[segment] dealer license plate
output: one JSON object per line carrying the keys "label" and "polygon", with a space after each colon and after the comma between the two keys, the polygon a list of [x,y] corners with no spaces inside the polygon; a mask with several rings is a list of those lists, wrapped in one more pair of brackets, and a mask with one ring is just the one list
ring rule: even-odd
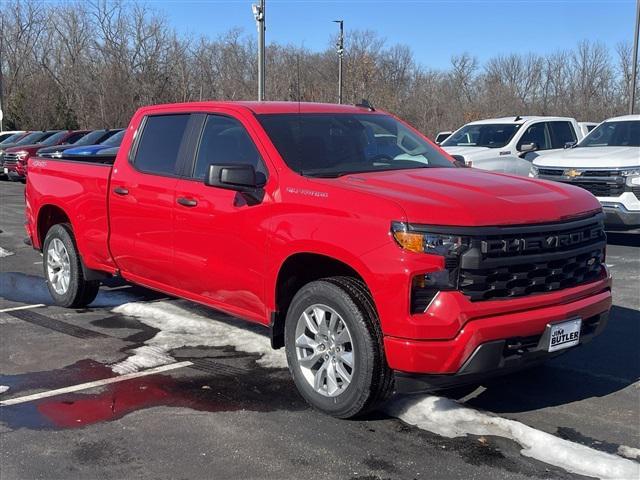
{"label": "dealer license plate", "polygon": [[574,319],[572,320],[555,324],[551,324],[550,336],[548,348],[548,352],[552,352],[568,348],[579,344],[582,319]]}
{"label": "dealer license plate", "polygon": [[4,174],[8,174],[8,168],[6,167],[4,167]]}

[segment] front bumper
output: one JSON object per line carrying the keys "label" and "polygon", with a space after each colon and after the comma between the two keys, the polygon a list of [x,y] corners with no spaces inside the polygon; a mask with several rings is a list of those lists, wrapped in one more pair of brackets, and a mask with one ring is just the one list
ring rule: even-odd
{"label": "front bumper", "polygon": [[625,205],[617,202],[601,201],[602,206],[605,214],[605,223],[607,227],[622,228],[631,228],[640,227],[640,210],[634,211],[627,209]]}
{"label": "front bumper", "polygon": [[[525,337],[514,337],[486,342],[478,346],[455,374],[418,374],[395,371],[396,390],[401,393],[434,390],[464,385],[474,384],[490,378],[508,374],[537,365],[549,359],[566,353],[575,347],[549,353],[546,348],[549,342],[549,326],[541,334]],[[608,311],[583,320],[579,346],[589,342],[603,331],[608,321],[609,315]]]}
{"label": "front bumper", "polygon": [[[585,325],[595,319],[599,320],[609,311],[612,302],[611,291],[611,278],[607,271],[605,277],[589,284],[551,293],[535,295],[514,300],[503,300],[490,303],[494,306],[500,303],[504,305],[501,311],[494,308],[485,310],[486,315],[478,315],[479,312],[460,312],[460,317],[466,318],[458,332],[451,338],[428,340],[401,338],[386,336],[384,342],[387,361],[391,369],[409,374],[462,375],[473,372],[478,374],[476,365],[472,367],[467,364],[481,345],[499,342],[505,345],[515,338],[530,338],[543,335],[548,324],[555,323],[577,317],[583,318]],[[481,364],[483,372],[506,367],[507,360]],[[588,335],[600,333],[602,328],[598,328],[591,332],[585,332],[585,339]],[[522,308],[516,310],[512,308],[514,303],[518,303]],[[442,296],[441,303],[446,303],[446,297]],[[446,292],[454,297],[456,292]]]}

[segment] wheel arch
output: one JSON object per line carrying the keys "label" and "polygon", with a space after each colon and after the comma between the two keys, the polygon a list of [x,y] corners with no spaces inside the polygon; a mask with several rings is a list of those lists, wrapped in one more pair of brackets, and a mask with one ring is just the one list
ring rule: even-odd
{"label": "wheel arch", "polygon": [[313,252],[298,252],[287,257],[281,265],[275,281],[275,309],[272,313],[270,321],[271,331],[271,344],[273,348],[280,348],[284,346],[284,324],[288,308],[297,291],[305,284],[323,278],[338,276],[345,276],[357,278],[367,286],[364,276],[350,264],[340,259],[324,254]]}
{"label": "wheel arch", "polygon": [[38,243],[41,250],[44,246],[44,240],[50,228],[57,224],[64,223],[68,223],[73,228],[71,221],[67,213],[60,206],[53,204],[46,204],[39,209],[37,217],[37,233]]}

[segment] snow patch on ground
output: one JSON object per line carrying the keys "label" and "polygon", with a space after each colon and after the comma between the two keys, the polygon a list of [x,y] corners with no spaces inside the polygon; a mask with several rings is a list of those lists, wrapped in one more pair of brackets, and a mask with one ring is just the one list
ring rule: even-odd
{"label": "snow patch on ground", "polygon": [[[387,413],[419,428],[447,437],[456,437],[470,434],[479,436],[493,435],[511,439],[522,445],[522,454],[578,474],[606,479],[623,479],[640,478],[640,464],[613,454],[606,453],[562,439],[515,421],[495,416],[472,409],[445,398],[421,395],[398,397],[391,400],[386,408]],[[128,303],[115,308],[114,312],[138,318],[142,322],[160,331],[143,346],[134,350],[132,356],[111,367],[117,373],[127,373],[176,361],[168,354],[171,350],[186,346],[210,346],[217,347],[232,346],[243,352],[260,354],[259,364],[266,367],[286,368],[287,364],[283,350],[272,350],[268,337],[214,319],[198,315],[180,306],[180,302]],[[628,447],[620,447],[619,454],[631,458],[638,458],[638,450]]]}
{"label": "snow patch on ground", "polygon": [[392,401],[387,408],[387,413],[417,427],[449,438],[463,436],[470,434],[480,436],[493,435],[512,439],[522,446],[522,454],[578,474],[606,479],[625,479],[640,478],[640,464],[625,459],[615,455],[595,450],[589,447],[565,440],[525,425],[519,422],[495,416],[465,407],[452,400],[431,396],[406,396]]}
{"label": "snow patch on ground", "polygon": [[259,354],[262,356],[256,362],[264,367],[277,368],[287,368],[286,357],[283,350],[272,350],[268,337],[251,331],[236,327],[220,321],[193,313],[181,307],[174,302],[160,302],[148,303],[136,302],[122,305],[114,309],[114,312],[138,318],[142,322],[160,331],[142,347],[133,350],[134,355],[112,366],[113,371],[120,374],[133,372],[144,368],[148,368],[173,362],[175,360],[168,354],[172,350],[187,346],[204,346],[219,347],[232,346],[242,352]]}
{"label": "snow patch on ground", "polygon": [[12,252],[1,247],[0,248],[0,258],[7,257],[15,254]]}
{"label": "snow patch on ground", "polygon": [[640,449],[621,445],[618,449],[618,454],[627,458],[633,459],[640,460]]}
{"label": "snow patch on ground", "polygon": [[8,386],[0,385],[0,394],[2,394],[8,391],[11,388]]}

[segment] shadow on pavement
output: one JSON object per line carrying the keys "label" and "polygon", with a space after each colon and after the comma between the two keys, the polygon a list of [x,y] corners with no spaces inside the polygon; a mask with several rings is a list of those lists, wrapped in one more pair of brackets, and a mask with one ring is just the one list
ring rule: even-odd
{"label": "shadow on pavement", "polygon": [[[18,302],[28,304],[36,304],[53,305],[53,301],[49,292],[44,278],[38,276],[30,275],[18,272],[0,272],[0,296],[10,301]],[[95,308],[102,307],[115,307],[125,303],[140,300],[139,296],[123,291],[110,292],[101,289],[96,299],[90,306]]]}
{"label": "shadow on pavement", "polygon": [[548,362],[543,366],[513,374],[492,381],[485,385],[487,389],[466,403],[470,406],[485,409],[497,413],[513,413],[534,410],[552,406],[567,404],[589,398],[609,395],[627,387],[640,379],[640,311],[614,305],[611,311],[610,321],[603,333],[592,341]]}
{"label": "shadow on pavement", "polygon": [[640,247],[640,229],[635,231],[607,231],[607,243],[611,245],[631,247]]}

